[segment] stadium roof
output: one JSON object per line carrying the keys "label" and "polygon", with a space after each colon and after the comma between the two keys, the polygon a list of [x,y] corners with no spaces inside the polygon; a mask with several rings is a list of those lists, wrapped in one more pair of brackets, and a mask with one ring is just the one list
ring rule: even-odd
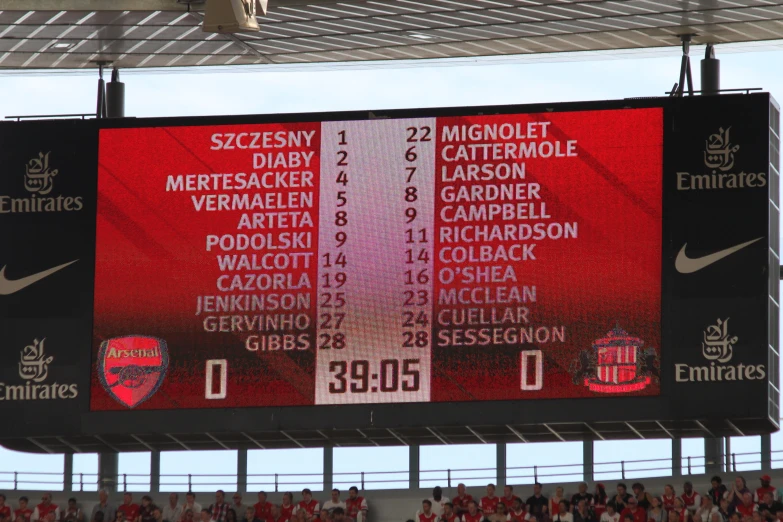
{"label": "stadium roof", "polygon": [[201,32],[203,2],[195,0],[189,5],[183,0],[0,0],[0,69],[82,68],[97,67],[101,62],[122,68],[246,64],[285,64],[491,56],[597,50],[610,50],[678,46],[682,34],[693,34],[693,44],[741,42],[783,39],[783,1],[767,0],[379,0],[355,1],[313,0],[269,0],[269,15],[260,17],[261,32],[228,36]]}

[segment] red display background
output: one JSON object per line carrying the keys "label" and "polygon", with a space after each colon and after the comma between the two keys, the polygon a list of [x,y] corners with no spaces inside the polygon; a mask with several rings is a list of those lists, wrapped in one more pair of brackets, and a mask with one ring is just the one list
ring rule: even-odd
{"label": "red display background", "polygon": [[[165,192],[168,174],[252,172],[252,154],[261,150],[210,150],[212,133],[315,131],[311,148],[277,149],[273,152],[310,151],[314,153],[310,170],[314,172],[313,240],[317,250],[319,156],[320,152],[320,123],[291,123],[287,124],[240,125],[102,130],[100,134],[98,204],[96,251],[94,349],[106,338],[132,334],[155,336],[166,340],[170,351],[169,372],[157,393],[135,409],[200,408],[243,406],[273,406],[313,404],[315,350],[292,353],[253,353],[245,350],[243,339],[231,333],[207,333],[202,331],[200,317],[195,316],[196,296],[221,294],[215,287],[215,279],[221,274],[213,252],[205,252],[206,234],[235,232],[242,212],[195,212],[190,201],[191,194],[200,195],[204,192]],[[229,359],[227,400],[205,400],[205,360]],[[94,374],[92,379],[91,410],[126,409],[105,392]],[[315,285],[317,265],[314,261],[308,273]],[[308,314],[314,318],[316,301],[314,294]]]}
{"label": "red display background", "polygon": [[[578,239],[543,240],[534,248],[537,260],[524,262],[515,270],[520,284],[537,286],[538,303],[528,304],[532,324],[566,326],[566,342],[539,345],[544,353],[544,388],[538,391],[520,390],[520,351],[537,346],[483,347],[433,347],[432,401],[503,400],[529,398],[598,397],[584,385],[573,385],[571,368],[581,350],[590,350],[593,343],[618,324],[633,336],[641,338],[660,355],[660,325],[663,122],[661,109],[578,111],[573,113],[482,116],[438,119],[438,138],[444,126],[498,123],[508,123],[549,122],[547,138],[529,141],[577,140],[577,157],[526,159],[526,182],[538,182],[552,222],[578,221]],[[436,186],[436,232],[444,224],[440,218],[439,193],[445,184],[438,174]],[[445,143],[437,143],[436,173],[446,164],[440,155]],[[653,382],[637,395],[659,394],[659,383]],[[440,288],[460,287],[435,283],[435,296]],[[436,260],[435,272],[444,265]],[[454,185],[482,183],[475,182],[449,183]],[[501,163],[461,161],[457,163]],[[480,286],[508,286],[500,283]],[[436,253],[442,245],[436,243]]]}

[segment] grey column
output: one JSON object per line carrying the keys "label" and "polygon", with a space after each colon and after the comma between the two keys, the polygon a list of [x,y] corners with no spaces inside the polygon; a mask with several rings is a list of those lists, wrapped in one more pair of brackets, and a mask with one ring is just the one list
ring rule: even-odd
{"label": "grey column", "polygon": [[589,483],[594,480],[594,448],[592,440],[585,440],[583,443],[583,480]]}
{"label": "grey column", "polygon": [[770,433],[765,435],[761,435],[761,470],[772,470],[772,458],[771,437]]}
{"label": "grey column", "polygon": [[330,492],[333,487],[333,446],[325,446],[323,449],[323,487],[325,492]]}
{"label": "grey column", "polygon": [[506,485],[507,473],[507,450],[505,442],[498,442],[496,445],[496,484],[498,488]]}
{"label": "grey column", "polygon": [[151,451],[150,458],[150,490],[152,493],[156,493],[160,492],[160,451]]}
{"label": "grey column", "polygon": [[73,490],[73,454],[68,453],[64,455],[64,478],[63,482],[64,492],[68,492]]}
{"label": "grey column", "polygon": [[719,437],[708,438],[704,437],[705,453],[705,472],[709,475],[724,473],[724,452],[723,439]]}
{"label": "grey column", "polygon": [[672,441],[672,476],[682,476],[682,441],[680,437],[675,437]]}
{"label": "grey column", "polygon": [[104,489],[108,492],[116,492],[118,489],[118,453],[100,453],[98,461],[99,489]]}
{"label": "grey column", "polygon": [[246,448],[238,450],[237,461],[237,491],[242,494],[247,493],[248,491],[248,451]]}
{"label": "grey column", "polygon": [[410,444],[409,447],[409,489],[418,489],[420,486],[420,449],[419,445]]}

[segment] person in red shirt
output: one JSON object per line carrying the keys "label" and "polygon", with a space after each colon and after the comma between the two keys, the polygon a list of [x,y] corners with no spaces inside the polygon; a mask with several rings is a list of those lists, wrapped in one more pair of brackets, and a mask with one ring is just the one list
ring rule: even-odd
{"label": "person in red shirt", "polygon": [[754,501],[758,503],[762,502],[764,497],[764,493],[772,493],[772,500],[777,500],[777,493],[776,488],[771,485],[771,477],[768,475],[764,475],[760,477],[761,488],[756,489],[754,497]]}
{"label": "person in red shirt", "polygon": [[311,522],[319,511],[320,506],[318,501],[312,498],[312,491],[308,488],[302,489],[302,496],[303,500],[298,503],[297,506],[296,511],[303,510],[307,515],[307,520]]}
{"label": "person in red shirt", "polygon": [[560,503],[565,500],[564,495],[564,488],[561,486],[557,486],[555,490],[555,494],[551,497],[550,496],[549,513],[553,516],[560,512]]}
{"label": "person in red shirt", "polygon": [[14,511],[14,521],[20,516],[24,517],[25,522],[30,522],[33,511],[29,509],[28,502],[29,502],[28,497],[22,496],[19,500],[19,508]]}
{"label": "person in red shirt", "polygon": [[605,487],[603,483],[597,483],[595,487],[593,498],[593,511],[595,515],[599,520],[602,515],[606,510],[608,500],[608,496],[606,492]]}
{"label": "person in red shirt", "polygon": [[416,512],[415,522],[437,522],[438,516],[432,509],[432,502],[428,499],[422,500],[422,509]]}
{"label": "person in red shirt", "polygon": [[520,497],[515,496],[513,492],[513,486],[507,485],[504,488],[504,494],[501,500],[506,506],[509,511],[513,508],[514,501]]}
{"label": "person in red shirt", "polygon": [[34,522],[44,522],[49,513],[55,513],[55,519],[59,519],[60,512],[58,506],[52,503],[52,497],[50,493],[44,493],[42,497],[42,502],[36,506],[36,507],[30,519]]}
{"label": "person in red shirt", "polygon": [[631,496],[627,502],[627,506],[621,513],[621,517],[624,521],[629,515],[632,519],[632,522],[647,522],[647,513],[644,509],[640,508],[638,504],[638,500],[635,496]]}
{"label": "person in red shirt", "polygon": [[462,517],[462,522],[481,522],[484,516],[478,509],[478,506],[475,500],[470,500],[468,504],[468,509],[466,513]]}
{"label": "person in red shirt", "polygon": [[11,509],[10,505],[6,505],[6,497],[4,494],[0,494],[0,522],[12,522],[13,509]]}
{"label": "person in red shirt", "polygon": [[460,516],[464,515],[468,510],[468,506],[469,502],[473,500],[472,496],[466,493],[466,489],[465,484],[461,483],[457,485],[457,495],[452,501],[456,513]]}
{"label": "person in red shirt", "polygon": [[746,517],[752,517],[753,513],[757,511],[757,505],[753,501],[753,497],[751,493],[747,492],[743,494],[742,501],[736,508],[736,511],[741,515],[743,519]]}
{"label": "person in red shirt", "polygon": [[260,491],[257,496],[258,502],[253,506],[255,511],[255,517],[265,522],[271,515],[272,504],[267,501],[267,496],[264,491]]}
{"label": "person in red shirt", "polygon": [[280,510],[278,506],[272,503],[270,510],[270,514],[266,520],[266,522],[289,522],[289,520],[283,517]]}
{"label": "person in red shirt", "polygon": [[666,511],[670,511],[674,508],[674,504],[676,497],[673,486],[668,484],[664,488],[664,493],[661,498],[663,507]]}
{"label": "person in red shirt", "polygon": [[439,522],[458,522],[460,518],[454,511],[454,505],[450,502],[444,503],[444,510],[443,514],[439,517]]}
{"label": "person in red shirt", "polygon": [[526,516],[526,512],[523,505],[522,501],[519,497],[515,497],[512,503],[508,514],[509,518],[509,522],[525,522]]}
{"label": "person in red shirt", "polygon": [[349,495],[345,502],[346,506],[346,516],[353,521],[357,520],[359,514],[361,513],[362,522],[367,522],[368,505],[366,499],[359,495],[359,491],[356,486],[352,486],[349,490]]}
{"label": "person in red shirt", "polygon": [[690,522],[691,517],[689,512],[686,508],[684,503],[682,499],[677,496],[674,500],[674,504],[672,509],[669,513],[676,513],[678,517],[679,522]]}
{"label": "person in red shirt", "polygon": [[122,513],[125,521],[130,522],[135,522],[139,516],[140,512],[140,505],[132,503],[132,494],[126,492],[123,497],[123,504],[118,507],[117,510],[118,513]]}
{"label": "person in red shirt", "polygon": [[495,496],[495,484],[488,484],[486,489],[487,493],[487,496],[481,498],[480,503],[480,508],[484,515],[488,517],[496,513],[498,504],[500,500],[499,498]]}
{"label": "person in red shirt", "polygon": [[281,515],[285,517],[288,521],[293,521],[294,513],[296,505],[293,502],[293,497],[292,493],[288,492],[283,494],[282,503],[280,507]]}
{"label": "person in red shirt", "polygon": [[701,505],[701,498],[699,494],[694,491],[692,483],[688,481],[684,483],[684,489],[683,493],[680,498],[682,499],[685,507],[689,512],[692,515],[698,510]]}

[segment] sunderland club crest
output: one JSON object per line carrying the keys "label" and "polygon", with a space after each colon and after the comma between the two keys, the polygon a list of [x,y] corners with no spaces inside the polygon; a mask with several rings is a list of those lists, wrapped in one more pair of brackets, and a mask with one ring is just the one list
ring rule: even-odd
{"label": "sunderland club crest", "polygon": [[594,342],[591,350],[582,350],[577,360],[572,363],[571,369],[574,384],[587,386],[591,391],[601,393],[627,393],[641,390],[647,387],[653,379],[659,380],[658,358],[654,348],[642,349],[644,341],[631,335],[617,325],[614,329]]}
{"label": "sunderland club crest", "polygon": [[164,380],[168,366],[168,352],[166,342],[156,337],[131,335],[109,339],[102,343],[99,351],[98,370],[102,385],[113,398],[128,408],[134,408],[154,395]]}

